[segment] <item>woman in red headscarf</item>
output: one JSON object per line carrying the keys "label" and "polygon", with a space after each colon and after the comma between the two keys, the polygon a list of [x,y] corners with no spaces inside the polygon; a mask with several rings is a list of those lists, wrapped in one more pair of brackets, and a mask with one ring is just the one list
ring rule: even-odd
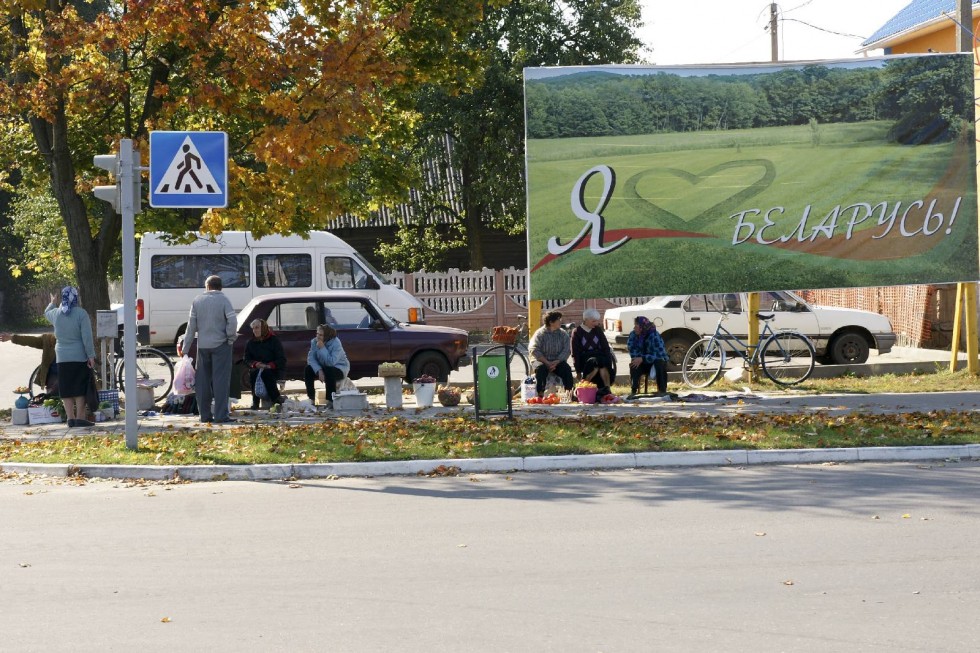
{"label": "woman in red headscarf", "polygon": [[260,376],[269,398],[273,403],[280,404],[284,401],[284,396],[279,392],[278,381],[285,371],[286,363],[286,357],[281,342],[263,319],[257,319],[250,322],[254,338],[247,343],[244,354],[244,361],[249,370],[250,384],[253,390],[252,409],[258,409],[260,397],[256,395],[255,390],[257,380]]}

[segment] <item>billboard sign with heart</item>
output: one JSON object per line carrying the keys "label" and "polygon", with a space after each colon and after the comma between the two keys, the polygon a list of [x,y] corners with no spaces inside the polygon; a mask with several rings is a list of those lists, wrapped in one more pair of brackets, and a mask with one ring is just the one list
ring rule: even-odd
{"label": "billboard sign with heart", "polygon": [[525,69],[528,240],[531,299],[552,299],[875,286],[966,281],[979,279],[973,63],[970,54],[894,56],[840,61],[685,67],[603,66]]}

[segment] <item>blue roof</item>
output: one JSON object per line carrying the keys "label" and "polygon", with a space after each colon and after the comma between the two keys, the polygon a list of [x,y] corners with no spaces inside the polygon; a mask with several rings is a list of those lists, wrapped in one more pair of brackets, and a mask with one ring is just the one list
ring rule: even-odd
{"label": "blue roof", "polygon": [[[908,30],[939,17],[945,12],[955,17],[958,10],[959,0],[912,0],[908,5],[888,21],[866,40],[862,43],[863,47],[899,33]],[[980,4],[980,0],[973,0],[973,6]]]}

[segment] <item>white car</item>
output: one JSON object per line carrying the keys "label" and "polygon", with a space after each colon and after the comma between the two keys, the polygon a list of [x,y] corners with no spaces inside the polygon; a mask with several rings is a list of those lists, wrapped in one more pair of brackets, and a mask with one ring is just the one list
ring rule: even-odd
{"label": "white car", "polygon": [[[887,317],[870,311],[810,305],[792,292],[760,292],[760,312],[772,312],[775,316],[770,324],[774,330],[795,329],[809,337],[814,346],[818,362],[826,364],[860,364],[866,362],[870,349],[877,349],[879,354],[889,353],[897,338]],[[656,297],[641,305],[608,309],[604,316],[604,330],[610,344],[625,345],[637,316],[645,316],[656,324],[664,339],[670,360],[668,367],[671,371],[679,371],[688,348],[700,337],[713,334],[721,312],[729,312],[725,328],[743,341],[747,341],[748,323],[744,308],[747,304],[746,294],[718,294],[679,295]]]}

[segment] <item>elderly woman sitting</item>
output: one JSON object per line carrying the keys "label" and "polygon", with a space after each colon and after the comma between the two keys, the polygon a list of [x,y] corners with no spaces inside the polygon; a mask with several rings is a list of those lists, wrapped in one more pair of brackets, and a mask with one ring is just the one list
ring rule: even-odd
{"label": "elderly woman sitting", "polygon": [[312,340],[304,375],[307,394],[311,402],[315,404],[315,383],[317,379],[325,384],[326,392],[326,404],[328,408],[333,408],[332,397],[337,387],[337,382],[344,378],[350,371],[350,363],[339,339],[335,328],[328,324],[322,324],[317,327],[316,337]]}
{"label": "elderly woman sitting", "polygon": [[[536,331],[531,338],[529,350],[532,358],[539,363],[535,370],[536,384],[536,392],[539,397],[543,395],[549,374],[554,374],[560,378],[566,391],[571,391],[574,385],[572,370],[567,361],[571,352],[569,338],[561,326],[562,313],[555,311],[550,311],[545,316],[545,324]],[[572,402],[579,401],[573,394],[570,398]]]}
{"label": "elderly woman sitting", "polygon": [[267,396],[274,404],[281,404],[284,399],[278,388],[278,381],[285,369],[287,361],[282,344],[278,338],[263,319],[255,319],[250,324],[254,337],[246,346],[244,354],[244,361],[249,370],[250,385],[253,389],[252,409],[258,409],[260,397],[255,392],[257,381],[261,378]]}
{"label": "elderly woman sitting", "polygon": [[601,326],[601,318],[597,309],[586,309],[583,313],[583,322],[573,332],[571,339],[572,356],[576,371],[582,379],[596,384],[599,389],[597,395],[602,396],[610,393],[610,386],[613,380],[613,354]]}

